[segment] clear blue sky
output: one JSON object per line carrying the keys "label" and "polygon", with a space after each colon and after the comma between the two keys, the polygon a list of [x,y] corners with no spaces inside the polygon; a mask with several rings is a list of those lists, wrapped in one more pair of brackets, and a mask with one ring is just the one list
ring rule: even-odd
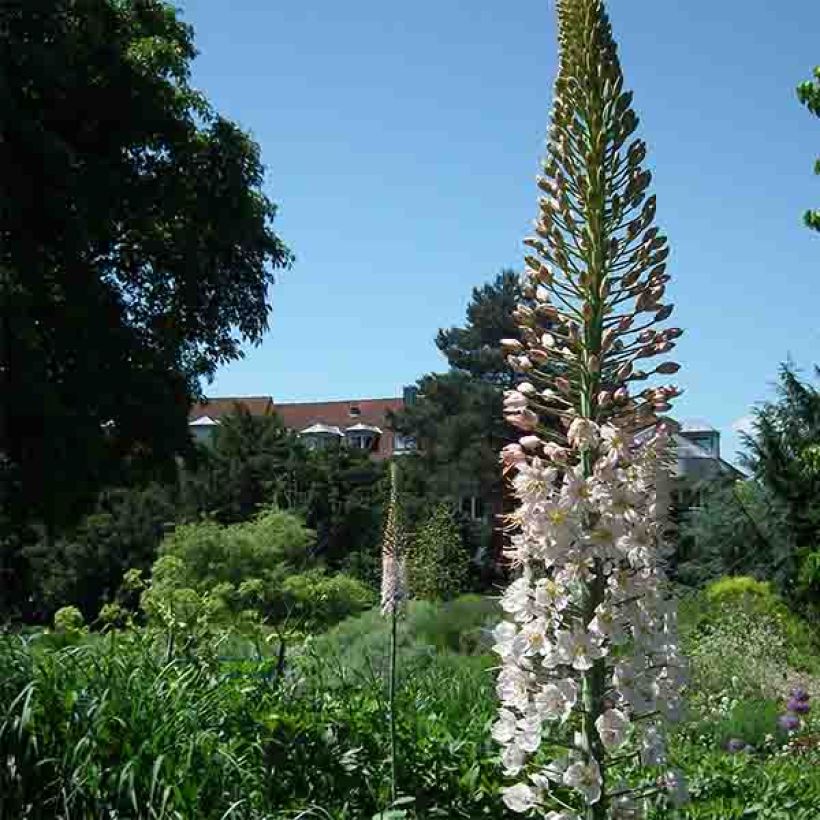
{"label": "clear blue sky", "polygon": [[[271,327],[263,345],[221,371],[207,391],[211,395],[267,393],[282,401],[394,395],[427,371],[445,369],[432,340],[438,327],[460,323],[472,289],[506,266],[521,267],[521,242],[536,211],[535,177],[543,150],[556,58],[552,1],[418,0],[407,4],[368,0],[186,0],[182,16],[195,27],[200,55],[194,65],[194,80],[220,111],[251,131],[261,145],[269,193],[280,206],[276,228],[296,254],[296,264],[273,288]],[[820,206],[820,182],[811,175],[815,155],[820,154],[820,123],[799,106],[793,89],[820,60],[820,17],[810,0],[712,0],[611,0],[609,7],[628,85],[633,89],[655,179],[660,224],[670,237],[676,322],[688,330],[678,350],[685,395],[675,408],[679,417],[704,417],[723,431],[726,455],[734,449],[733,425],[769,394],[778,364],[789,355],[806,368],[820,358],[818,315],[820,238],[801,226],[804,208]]]}

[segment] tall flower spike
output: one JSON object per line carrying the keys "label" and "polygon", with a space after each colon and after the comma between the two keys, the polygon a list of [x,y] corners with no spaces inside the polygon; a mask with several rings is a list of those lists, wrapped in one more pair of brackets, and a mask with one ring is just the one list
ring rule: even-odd
{"label": "tall flower spike", "polygon": [[406,575],[404,549],[404,539],[398,495],[397,469],[395,463],[390,464],[390,493],[385,526],[383,534],[382,555],[381,610],[384,615],[396,614],[406,597]]}
{"label": "tall flower spike", "polygon": [[[659,556],[665,517],[666,432],[658,419],[679,392],[675,386],[632,387],[654,375],[677,372],[677,362],[647,363],[673,349],[682,330],[662,327],[673,311],[665,302],[667,241],[654,225],[656,202],[648,193],[651,175],[643,166],[647,146],[634,136],[638,123],[623,81],[617,50],[602,0],[558,0],[559,64],[539,206],[534,235],[526,239],[525,302],[514,310],[519,336],[503,342],[511,369],[522,374],[522,382],[504,395],[505,417],[521,432],[519,441],[504,448],[502,460],[519,506],[509,517],[511,536],[507,556],[523,572],[502,595],[502,607],[511,619],[498,626],[496,649],[502,660],[497,689],[502,708],[492,736],[504,747],[502,758],[507,773],[519,780],[504,793],[511,810],[568,809],[564,803],[551,806],[550,780],[572,788],[578,817],[599,820],[616,808],[611,783],[620,773],[612,753],[628,743],[647,765],[663,765],[665,757],[658,718],[677,715],[683,665],[677,650],[674,612],[667,602]],[[531,761],[533,753],[552,740],[573,747],[569,756],[539,771]],[[627,803],[631,793],[617,789],[618,801]]]}

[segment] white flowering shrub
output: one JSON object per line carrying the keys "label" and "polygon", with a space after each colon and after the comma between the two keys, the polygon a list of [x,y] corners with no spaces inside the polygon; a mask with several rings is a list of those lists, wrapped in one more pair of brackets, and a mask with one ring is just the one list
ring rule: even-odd
{"label": "white flowering shrub", "polygon": [[[500,711],[491,733],[502,746],[504,771],[517,781],[503,792],[508,808],[557,820],[637,816],[639,798],[665,790],[675,803],[686,797],[683,776],[670,771],[634,790],[613,782],[624,757],[659,766],[666,763],[660,721],[680,715],[683,668],[676,637],[674,609],[666,598],[660,556],[666,507],[666,431],[658,416],[679,392],[675,386],[631,387],[655,374],[674,374],[680,365],[667,360],[647,371],[645,361],[671,350],[682,330],[657,327],[670,316],[673,307],[662,303],[668,278],[666,239],[653,224],[656,201],[646,193],[652,176],[641,167],[647,149],[640,139],[629,140],[638,123],[623,83],[617,51],[602,0],[558,0],[560,58],[544,176],[537,182],[544,193],[526,261],[522,301],[514,312],[520,335],[501,341],[521,382],[504,396],[505,415],[522,436],[501,453],[518,507],[509,517],[508,561],[519,573],[501,597],[508,618],[497,627],[495,650],[502,660],[497,683]],[[567,753],[544,764],[542,751],[561,747]]]}

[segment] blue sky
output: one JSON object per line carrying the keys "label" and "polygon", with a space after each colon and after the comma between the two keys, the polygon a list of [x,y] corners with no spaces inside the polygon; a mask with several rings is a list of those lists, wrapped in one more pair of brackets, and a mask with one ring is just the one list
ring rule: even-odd
{"label": "blue sky", "polygon": [[[543,151],[556,57],[552,1],[535,0],[501,3],[484,0],[424,0],[392,4],[373,0],[189,0],[180,3],[184,19],[194,25],[199,51],[192,77],[220,111],[249,129],[262,148],[268,192],[281,208],[275,227],[296,254],[296,265],[273,288],[271,328],[262,346],[247,351],[247,358],[222,369],[207,391],[210,395],[269,394],[280,401],[399,395],[401,386],[445,365],[432,342],[438,327],[460,323],[472,289],[506,266],[519,267],[537,196],[534,180]],[[678,349],[684,395],[675,407],[678,417],[704,417],[724,432],[724,453],[734,450],[733,426],[770,393],[779,362],[790,356],[807,370],[820,356],[817,295],[820,239],[800,224],[804,208],[820,206],[820,180],[812,176],[814,157],[820,153],[820,123],[799,106],[793,89],[820,60],[820,21],[810,0],[722,0],[708,3],[689,0],[611,0],[609,6],[628,86],[632,87],[658,195],[659,224],[670,237],[676,323],[688,330]]]}

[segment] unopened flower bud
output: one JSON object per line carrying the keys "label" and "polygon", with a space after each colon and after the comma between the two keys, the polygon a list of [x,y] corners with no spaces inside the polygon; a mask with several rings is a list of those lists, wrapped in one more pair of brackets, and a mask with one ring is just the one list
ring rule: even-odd
{"label": "unopened flower bud", "polygon": [[543,443],[539,437],[535,435],[528,435],[519,439],[519,445],[526,450],[533,451],[538,449]]}

